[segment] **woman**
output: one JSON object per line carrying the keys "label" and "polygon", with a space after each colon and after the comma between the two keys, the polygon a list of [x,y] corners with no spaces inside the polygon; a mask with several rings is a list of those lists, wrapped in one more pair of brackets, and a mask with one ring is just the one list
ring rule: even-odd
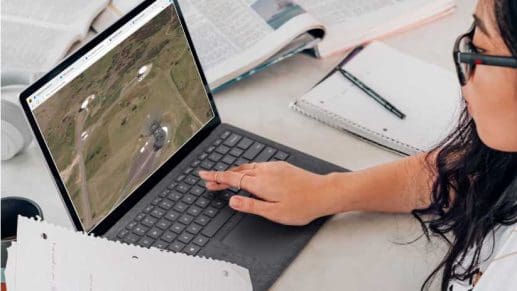
{"label": "woman", "polygon": [[321,216],[351,211],[411,212],[422,222],[425,234],[429,232],[449,240],[450,248],[444,259],[422,285],[422,289],[426,288],[438,271],[443,270],[441,290],[451,290],[450,286],[460,284],[474,284],[488,258],[482,254],[492,247],[488,240],[494,236],[497,240],[502,232],[517,222],[517,144],[517,53],[517,0],[480,0],[474,16],[474,26],[470,32],[460,37],[455,46],[455,60],[466,106],[458,127],[450,136],[432,151],[361,171],[350,173],[334,173],[327,175],[316,175],[283,162],[246,164],[226,172],[200,172],[200,176],[207,181],[207,188],[214,191],[237,185],[254,194],[252,198],[237,196],[232,197],[229,204],[235,210],[258,215],[280,223],[292,225],[304,225]]}

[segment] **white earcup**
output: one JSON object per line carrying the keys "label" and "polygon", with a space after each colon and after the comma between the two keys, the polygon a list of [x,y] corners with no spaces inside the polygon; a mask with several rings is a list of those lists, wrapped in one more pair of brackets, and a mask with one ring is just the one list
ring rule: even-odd
{"label": "white earcup", "polygon": [[19,94],[23,88],[22,86],[8,86],[2,88],[1,113],[2,113],[1,120],[1,147],[2,151],[1,156],[1,160],[7,160],[13,157],[18,153],[24,150],[30,143],[32,139],[32,134],[24,117],[24,114],[20,106],[15,103]]}
{"label": "white earcup", "polygon": [[24,141],[23,136],[19,130],[13,125],[7,121],[3,120],[2,119],[1,138],[1,159],[6,160],[10,159],[18,153],[23,150],[24,146]]}

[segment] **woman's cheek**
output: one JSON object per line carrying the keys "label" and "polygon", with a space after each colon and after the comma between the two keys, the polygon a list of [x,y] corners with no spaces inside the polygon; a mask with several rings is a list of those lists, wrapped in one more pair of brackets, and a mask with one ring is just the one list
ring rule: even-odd
{"label": "woman's cheek", "polygon": [[463,89],[463,93],[469,108],[469,112],[475,121],[478,133],[482,141],[488,146],[492,148],[506,151],[516,147],[517,136],[509,136],[517,127],[514,123],[517,119],[517,103],[516,94],[517,87],[514,82],[514,73],[501,68],[484,66],[478,66],[475,73],[469,82]]}

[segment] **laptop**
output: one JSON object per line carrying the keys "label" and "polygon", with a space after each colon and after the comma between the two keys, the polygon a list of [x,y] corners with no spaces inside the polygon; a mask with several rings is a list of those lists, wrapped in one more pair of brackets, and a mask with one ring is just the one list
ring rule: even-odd
{"label": "laptop", "polygon": [[169,0],[155,0],[144,2],[116,23],[62,62],[23,92],[20,101],[75,227],[79,230],[126,243],[230,261],[249,269],[254,290],[267,290],[328,218],[320,218],[305,226],[297,227],[280,225],[259,217],[235,212],[227,204],[232,195],[252,195],[245,191],[233,188],[215,193],[207,191],[198,175],[199,169],[223,171],[248,162],[284,161],[320,174],[345,170],[337,166],[228,124],[222,124],[177,2]]}

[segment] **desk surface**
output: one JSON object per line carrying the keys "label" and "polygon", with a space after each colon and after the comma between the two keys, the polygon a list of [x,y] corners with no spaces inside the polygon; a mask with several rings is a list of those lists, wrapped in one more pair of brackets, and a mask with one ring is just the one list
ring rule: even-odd
{"label": "desk surface", "polygon": [[[438,241],[428,242],[423,238],[412,244],[403,244],[421,235],[420,227],[410,215],[365,213],[349,213],[336,216],[326,224],[275,284],[272,290],[417,290],[444,253],[444,245]],[[290,101],[306,92],[341,60],[342,55],[321,60],[299,55],[215,95],[215,101],[224,122],[232,124],[352,170],[356,170],[395,160],[400,157],[331,128],[290,110],[288,106]],[[24,154],[2,164],[2,196],[24,196],[34,200],[42,207],[46,221],[66,226],[73,226],[47,170],[42,156],[34,142]],[[466,30],[471,22],[471,16],[476,0],[457,0],[458,7],[454,13],[436,22],[384,39],[386,43],[405,52],[453,71],[451,55],[452,45],[457,35]]]}

